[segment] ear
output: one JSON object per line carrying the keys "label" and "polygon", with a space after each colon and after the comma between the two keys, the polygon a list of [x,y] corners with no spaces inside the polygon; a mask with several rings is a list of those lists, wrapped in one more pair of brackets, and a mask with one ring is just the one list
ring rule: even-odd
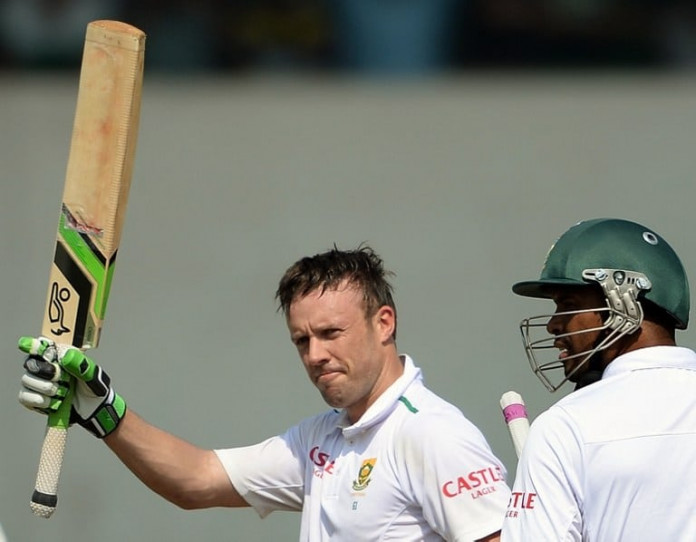
{"label": "ear", "polygon": [[393,340],[396,324],[396,315],[394,309],[387,305],[382,305],[376,312],[373,318],[374,324],[382,342],[385,343]]}

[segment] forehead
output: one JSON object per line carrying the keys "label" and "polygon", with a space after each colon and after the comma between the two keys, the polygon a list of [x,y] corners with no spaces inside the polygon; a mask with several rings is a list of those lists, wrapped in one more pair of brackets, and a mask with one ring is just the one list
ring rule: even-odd
{"label": "forehead", "polygon": [[322,316],[333,314],[337,315],[355,311],[362,311],[364,307],[364,302],[362,292],[358,287],[346,281],[345,281],[334,287],[330,287],[324,290],[320,287],[314,289],[305,295],[296,297],[290,305],[288,312],[288,319],[299,316],[304,317],[323,315]]}
{"label": "forehead", "polygon": [[590,304],[599,302],[604,299],[604,295],[599,287],[591,285],[585,286],[553,286],[548,289],[548,297],[557,303],[563,301],[567,302],[570,301],[577,303],[588,303]]}

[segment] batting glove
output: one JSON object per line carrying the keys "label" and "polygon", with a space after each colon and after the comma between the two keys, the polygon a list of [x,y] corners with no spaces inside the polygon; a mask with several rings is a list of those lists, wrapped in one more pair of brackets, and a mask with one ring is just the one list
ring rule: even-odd
{"label": "batting glove", "polygon": [[97,437],[102,438],[114,431],[127,411],[125,401],[110,387],[110,378],[97,364],[78,349],[68,345],[57,344],[46,338],[21,337],[18,345],[20,350],[28,355],[24,363],[25,373],[21,379],[22,387],[19,393],[19,402],[29,409],[46,414],[50,414],[58,410],[66,397],[73,377],[76,382],[69,424],[78,423]]}

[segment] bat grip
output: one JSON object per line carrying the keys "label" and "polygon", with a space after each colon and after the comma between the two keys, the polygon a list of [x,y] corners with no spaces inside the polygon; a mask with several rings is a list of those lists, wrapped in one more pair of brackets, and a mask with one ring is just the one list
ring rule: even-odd
{"label": "bat grip", "polygon": [[529,422],[525,404],[522,398],[517,392],[510,391],[503,394],[500,403],[501,409],[513,443],[517,457],[519,458],[525,443],[529,430]]}
{"label": "bat grip", "polygon": [[42,447],[34,491],[31,498],[30,507],[34,515],[47,519],[51,517],[57,507],[57,490],[66,446],[72,401],[75,383],[73,378],[71,378],[69,389],[58,410],[54,413],[50,414]]}

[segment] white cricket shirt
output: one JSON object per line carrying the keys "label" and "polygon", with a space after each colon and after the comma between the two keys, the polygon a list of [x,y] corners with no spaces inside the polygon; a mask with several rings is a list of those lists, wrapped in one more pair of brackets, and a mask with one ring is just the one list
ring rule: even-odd
{"label": "white cricket shirt", "polygon": [[617,542],[696,541],[696,509],[693,504],[696,485],[696,353],[686,348],[661,346],[642,349],[618,357],[608,365],[601,380],[566,396],[534,421],[521,456],[502,535],[502,541],[554,541]]}
{"label": "white cricket shirt", "polygon": [[343,412],[331,411],[306,419],[283,434],[253,446],[216,451],[234,487],[262,517],[275,510],[302,510],[300,541],[341,541],[392,540],[401,542],[443,540],[472,541],[500,530],[510,492],[505,482],[506,470],[493,454],[483,435],[457,408],[435,395],[423,385],[421,372],[408,356],[402,356],[405,362],[404,373],[366,412],[357,423],[350,425]]}

